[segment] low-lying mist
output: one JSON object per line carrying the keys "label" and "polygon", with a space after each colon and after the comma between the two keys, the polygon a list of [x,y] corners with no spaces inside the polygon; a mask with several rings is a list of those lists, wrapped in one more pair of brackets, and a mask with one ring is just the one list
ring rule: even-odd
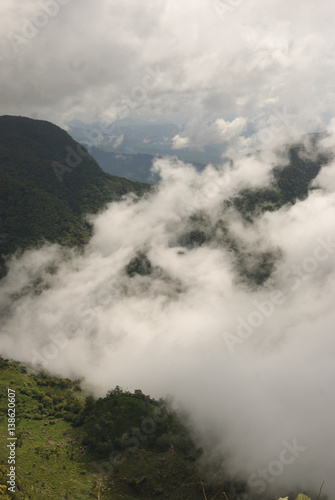
{"label": "low-lying mist", "polygon": [[[295,488],[317,492],[325,479],[324,493],[335,496],[334,462],[335,420],[333,389],[335,374],[334,300],[335,292],[335,165],[331,160],[321,170],[306,198],[275,210],[263,210],[248,218],[239,212],[231,201],[244,188],[256,189],[271,185],[274,165],[285,164],[285,158],[269,151],[238,159],[218,170],[209,165],[202,173],[170,157],[157,160],[153,168],[162,178],[156,190],[141,200],[130,196],[109,205],[103,213],[89,218],[95,230],[91,241],[83,251],[69,250],[49,244],[10,260],[8,273],[1,283],[0,297],[1,325],[1,352],[4,356],[41,366],[53,374],[85,379],[84,383],[99,397],[117,385],[133,390],[139,388],[154,397],[173,396],[176,406],[189,412],[207,464],[220,465],[233,477],[248,481],[251,494],[269,498],[273,492],[284,494]],[[332,152],[335,137],[331,134],[317,144],[320,151]]]}

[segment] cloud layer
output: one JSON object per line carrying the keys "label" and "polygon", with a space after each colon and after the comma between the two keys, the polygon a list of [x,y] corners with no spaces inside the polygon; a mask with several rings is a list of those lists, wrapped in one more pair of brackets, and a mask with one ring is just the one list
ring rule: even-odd
{"label": "cloud layer", "polygon": [[[270,184],[272,168],[279,160],[273,152],[283,140],[329,126],[330,136],[322,142],[324,150],[333,152],[334,140],[334,2],[326,0],[321,5],[309,0],[285,1],[175,0],[101,0],[98,4],[87,0],[2,0],[0,8],[1,113],[44,118],[65,127],[73,120],[102,123],[107,132],[116,120],[126,117],[174,122],[181,126],[171,143],[177,149],[197,149],[229,142],[227,154],[235,160],[235,166],[217,170],[209,166],[201,173],[171,158],[160,159],[154,167],[163,178],[155,194],[143,200],[126,199],[94,218],[94,237],[81,255],[52,246],[29,252],[14,260],[0,290],[1,350],[9,357],[37,363],[62,376],[85,377],[87,383],[99,395],[117,384],[133,389],[138,387],[156,397],[169,393],[191,413],[198,437],[208,454],[208,461],[222,464],[233,475],[249,481],[252,494],[260,494],[300,485],[317,491],[323,479],[330,498],[335,494],[333,473],[334,411],[333,394],[334,364],[334,212],[335,164],[323,168],[306,200],[274,212],[266,212],[249,225],[233,210],[222,211],[222,203],[244,188]],[[248,259],[249,267],[257,266],[257,255],[268,253],[277,257],[273,278],[262,287],[253,288],[241,278],[233,250],[225,243],[228,233]],[[128,276],[124,268],[140,252],[145,253],[152,264],[152,274]],[[243,156],[262,149],[262,155]]]}
{"label": "cloud layer", "polygon": [[294,109],[289,132],[295,129],[306,132],[325,127],[334,112],[334,40],[332,20],[335,6],[330,0],[323,1],[322,8],[314,2],[299,0],[293,4],[287,1],[257,2],[214,0],[195,0],[192,4],[169,0],[148,1],[139,3],[134,0],[101,0],[98,5],[86,0],[28,0],[23,3],[16,0],[1,3],[1,63],[2,113],[23,115],[47,119],[63,126],[75,118],[86,122],[101,121],[108,123],[125,116],[176,121],[185,127],[175,141],[175,147],[200,147],[229,139],[221,125],[236,119],[248,122],[250,132],[269,127],[279,113]]}
{"label": "cloud layer", "polygon": [[[266,212],[248,224],[232,209],[222,210],[222,203],[247,186],[265,186],[271,181],[270,152],[263,156],[244,158],[232,169],[217,170],[210,166],[200,173],[190,166],[169,158],[158,160],[154,166],[163,178],[155,193],[144,199],[125,198],[94,218],[94,236],[84,252],[79,254],[52,246],[27,252],[20,258],[14,258],[0,291],[1,327],[1,350],[5,355],[27,362],[39,363],[54,374],[83,378],[98,396],[118,384],[131,390],[138,388],[156,397],[172,394],[176,404],[190,412],[199,442],[206,451],[207,463],[221,464],[232,476],[248,480],[252,494],[284,492],[297,486],[317,490],[325,478],[325,490],[333,497],[335,490],[333,475],[334,409],[333,391],[334,367],[334,315],[333,304],[335,291],[334,190],[334,168],[331,163],[322,169],[316,182],[319,187],[304,200],[274,212]],[[276,256],[276,265],[271,278],[258,288],[242,278],[235,254],[226,243],[225,230],[248,257],[250,266],[254,265],[253,259],[264,251]],[[126,268],[130,261],[143,254],[151,261],[151,273],[127,275]],[[335,138],[329,136],[322,144],[328,151]]]}

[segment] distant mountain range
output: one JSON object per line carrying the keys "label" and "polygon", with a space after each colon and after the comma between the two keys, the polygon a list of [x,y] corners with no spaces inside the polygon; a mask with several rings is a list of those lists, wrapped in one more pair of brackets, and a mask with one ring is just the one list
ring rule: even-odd
{"label": "distant mountain range", "polygon": [[[159,175],[150,171],[155,159],[161,156],[142,153],[128,153],[108,152],[93,146],[87,148],[92,157],[96,160],[104,171],[110,174],[126,178],[134,181],[147,183],[151,184],[155,184],[159,182]],[[205,165],[192,162],[196,169],[201,170],[205,168]]]}
{"label": "distant mountain range", "polygon": [[183,149],[173,149],[173,137],[181,132],[180,127],[174,123],[137,121],[133,119],[126,118],[107,125],[97,122],[89,124],[85,124],[77,120],[69,123],[69,133],[76,141],[89,147],[95,147],[107,152],[112,152],[118,154],[146,154],[154,156],[175,156],[182,161],[204,165],[209,163],[218,164],[222,163],[222,155],[226,149],[226,145],[218,144],[209,145],[196,149],[187,148]]}
{"label": "distant mountain range", "polygon": [[153,174],[150,170],[156,157],[154,155],[141,153],[133,154],[111,152],[107,152],[95,147],[89,147],[88,150],[91,155],[99,164],[104,171],[110,174],[127,178],[134,181],[144,182],[154,184],[158,182],[159,178],[158,174]]}

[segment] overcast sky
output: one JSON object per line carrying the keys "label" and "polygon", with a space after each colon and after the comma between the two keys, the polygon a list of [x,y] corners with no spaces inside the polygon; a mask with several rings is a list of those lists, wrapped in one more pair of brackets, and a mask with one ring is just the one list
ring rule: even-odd
{"label": "overcast sky", "polygon": [[248,130],[266,130],[270,127],[285,128],[290,134],[322,129],[333,114],[335,105],[334,86],[334,19],[335,3],[329,0],[318,2],[314,0],[191,0],[24,0],[0,0],[1,114],[16,114],[46,119],[63,126],[75,119],[89,123],[97,120],[104,121],[107,127],[116,119],[128,116],[151,120],[172,121],[183,124],[180,132],[173,140],[173,146],[177,149],[215,144],[236,139]]}
{"label": "overcast sky", "polygon": [[[271,168],[280,160],[272,153],[275,142],[305,132],[328,128],[329,136],[319,144],[320,152],[335,156],[334,84],[334,2],[329,0],[191,0],[0,0],[1,113],[22,115],[49,120],[65,128],[75,119],[88,124],[99,120],[106,132],[115,121],[124,117],[180,123],[179,133],[169,140],[175,149],[196,148],[227,142],[230,155],[262,146],[262,154],[238,158],[231,170],[216,170],[210,165],[201,173],[168,157],[156,161],[155,168],[163,177],[156,192],[134,204],[132,197],[114,204],[93,219],[94,236],[81,255],[71,254],[64,259],[64,249],[49,245],[13,258],[0,292],[0,308],[7,313],[0,326],[1,348],[7,357],[35,363],[40,359],[53,374],[84,377],[99,396],[117,384],[132,390],[138,387],[156,397],[173,394],[191,413],[209,448],[209,429],[217,440],[210,454],[225,453],[227,471],[246,480],[282,455],[283,443],[297,440],[303,452],[280,476],[273,472],[273,491],[303,485],[317,492],[323,480],[330,498],[335,498],[334,461],[334,334],[335,260],[334,245],[335,161],[321,169],[313,190],[306,199],[276,211],[262,213],[249,225],[235,211],[222,212],[222,200],[232,198],[240,189],[267,186],[271,181]],[[257,290],[240,283],[233,255],[222,243],[220,231],[222,220],[252,265],[256,254],[272,251],[277,257],[273,280]],[[206,214],[207,228],[215,228],[217,241],[194,249],[182,248],[179,238],[189,231],[189,215],[200,209]],[[146,252],[155,269],[151,276],[127,277],[125,267],[139,250]],[[283,294],[285,300],[270,304],[271,293]],[[46,287],[37,295],[32,284],[41,281]],[[57,264],[55,273],[49,274],[50,264]],[[255,313],[262,322],[254,324]]]}

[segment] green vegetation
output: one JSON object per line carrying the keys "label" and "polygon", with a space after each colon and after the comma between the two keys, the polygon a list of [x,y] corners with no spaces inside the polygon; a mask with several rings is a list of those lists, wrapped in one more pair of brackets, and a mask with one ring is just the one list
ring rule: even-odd
{"label": "green vegetation", "polygon": [[10,493],[10,498],[36,500],[42,498],[58,499],[67,498],[75,498],[82,499],[87,498],[96,488],[97,481],[91,476],[86,478],[79,461],[84,452],[80,444],[80,437],[72,430],[71,419],[84,407],[84,400],[78,383],[65,379],[49,378],[45,373],[35,374],[28,374],[26,369],[18,363],[0,359],[0,388],[1,396],[0,412],[1,416],[0,427],[0,485],[6,485],[6,476],[8,472],[7,423],[7,387],[16,391],[16,435],[18,439],[16,447],[16,493]]}
{"label": "green vegetation", "polygon": [[91,453],[97,459],[108,457],[111,452],[121,452],[129,448],[136,449],[140,447],[150,451],[164,452],[173,449],[186,457],[194,459],[201,454],[201,450],[196,449],[188,430],[179,421],[176,413],[168,409],[163,400],[158,402],[145,395],[139,390],[135,390],[134,394],[123,392],[121,388],[117,387],[104,398],[100,399],[94,403],[91,397],[87,398],[85,409],[76,421],[76,425],[80,425],[84,433],[83,443],[88,446]]}
{"label": "green vegetation", "polygon": [[92,231],[85,219],[85,214],[98,212],[109,202],[120,199],[122,195],[131,192],[139,195],[149,190],[149,186],[113,176],[103,172],[95,160],[63,130],[48,122],[21,117],[4,116],[0,118],[0,255],[0,277],[4,272],[4,256],[35,245],[45,240],[70,246],[87,244]]}
{"label": "green vegetation", "polygon": [[[188,249],[199,247],[206,243],[229,251],[235,264],[236,273],[239,280],[244,282],[251,287],[262,286],[271,275],[281,254],[279,248],[272,248],[265,250],[257,250],[257,244],[248,248],[241,239],[231,233],[227,220],[230,216],[232,210],[236,210],[242,217],[243,221],[246,226],[253,223],[254,219],[266,211],[274,211],[285,205],[293,205],[298,201],[306,198],[310,189],[310,183],[317,175],[322,167],[329,159],[324,155],[319,155],[313,159],[309,158],[302,143],[289,148],[287,164],[283,167],[276,167],[273,171],[274,179],[270,187],[253,189],[244,189],[236,196],[222,201],[222,209],[221,218],[215,222],[206,214],[201,211],[193,214],[189,219],[183,233],[178,238],[178,244]],[[315,145],[320,138],[320,134],[316,134],[310,139]]]}
{"label": "green vegetation", "polygon": [[147,257],[143,252],[139,252],[134,258],[132,258],[126,267],[126,273],[127,273],[129,277],[133,277],[137,274],[144,276],[149,275],[152,273],[152,265],[148,258]]}
{"label": "green vegetation", "polygon": [[82,391],[79,382],[51,377],[44,373],[30,373],[19,363],[0,358],[0,462],[0,498],[6,498],[6,476],[8,472],[7,417],[8,388],[15,390],[16,404],[16,492],[9,495],[16,500],[64,499],[79,500],[98,497],[99,491],[101,500],[122,499],[154,499],[158,495],[165,499],[202,500],[204,486],[208,499],[225,499],[224,492],[231,500],[244,490],[243,484],[212,484],[198,467],[196,461],[202,450],[196,449],[189,432],[175,412],[163,400],[157,401],[137,390],[132,394],[117,387],[104,397],[97,400]]}
{"label": "green vegetation", "polygon": [[[266,210],[274,211],[286,204],[293,204],[298,200],[302,200],[307,197],[311,182],[318,174],[322,166],[327,163],[328,159],[324,154],[320,154],[314,159],[309,158],[303,144],[298,144],[289,148],[288,153],[288,163],[283,167],[275,167],[273,172],[274,176],[274,180],[271,187],[259,189],[244,189],[235,197],[227,202],[227,206],[233,205],[245,218],[246,220],[251,221],[253,216],[257,215]],[[314,134],[311,140],[315,146],[320,138],[320,134]]]}

